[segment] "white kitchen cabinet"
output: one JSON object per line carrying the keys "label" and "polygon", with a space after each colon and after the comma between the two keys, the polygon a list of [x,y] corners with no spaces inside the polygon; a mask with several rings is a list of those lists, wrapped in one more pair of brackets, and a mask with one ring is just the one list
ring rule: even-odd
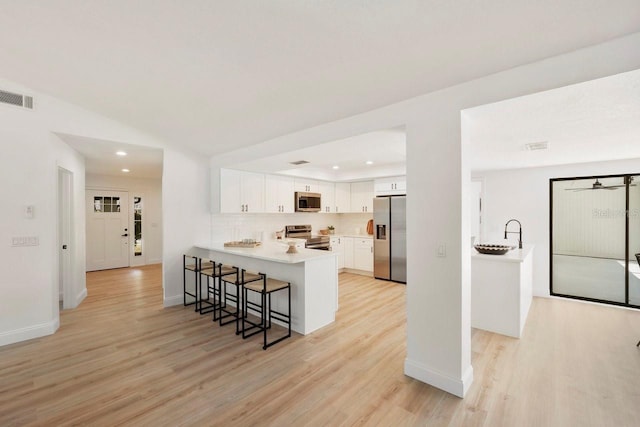
{"label": "white kitchen cabinet", "polygon": [[319,193],[319,181],[311,180],[304,178],[294,178],[295,192],[306,192]]}
{"label": "white kitchen cabinet", "polygon": [[373,239],[369,238],[354,238],[354,269],[361,270],[371,272],[373,271]]}
{"label": "white kitchen cabinet", "polygon": [[265,175],[265,212],[272,213],[294,213],[294,178],[276,175]]}
{"label": "white kitchen cabinet", "polygon": [[265,179],[264,174],[227,169],[220,169],[220,213],[243,213],[250,212],[257,213],[264,212],[264,191]]}
{"label": "white kitchen cabinet", "polygon": [[321,195],[321,213],[335,213],[335,184],[331,182],[319,182],[318,185],[319,192]]}
{"label": "white kitchen cabinet", "polygon": [[369,212],[373,213],[373,208],[374,188],[373,181],[364,181],[362,182],[357,182],[351,183],[350,189],[351,193],[351,201],[350,212]]}
{"label": "white kitchen cabinet", "polygon": [[331,237],[330,242],[332,252],[336,253],[338,256],[338,261],[337,263],[338,269],[345,269],[345,246],[343,240],[345,239],[342,237]]}
{"label": "white kitchen cabinet", "polygon": [[344,248],[344,268],[349,268],[354,269],[354,238],[350,237],[341,237],[342,244]]}
{"label": "white kitchen cabinet", "polygon": [[335,207],[333,213],[347,213],[351,211],[351,183],[335,183],[334,190]]}
{"label": "white kitchen cabinet", "polygon": [[375,196],[398,195],[406,195],[406,176],[400,176],[398,177],[379,178],[374,181],[374,192]]}

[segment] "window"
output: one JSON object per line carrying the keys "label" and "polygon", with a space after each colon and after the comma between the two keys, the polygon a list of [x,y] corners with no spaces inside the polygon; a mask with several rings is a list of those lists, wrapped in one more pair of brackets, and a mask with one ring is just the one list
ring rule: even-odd
{"label": "window", "polygon": [[120,197],[112,197],[94,196],[94,213],[115,213],[120,212]]}
{"label": "window", "polygon": [[134,197],[134,256],[142,256],[142,197]]}

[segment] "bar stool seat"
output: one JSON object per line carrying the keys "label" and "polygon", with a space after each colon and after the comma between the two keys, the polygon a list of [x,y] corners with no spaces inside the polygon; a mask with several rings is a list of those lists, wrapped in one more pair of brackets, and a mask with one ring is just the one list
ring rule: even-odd
{"label": "bar stool seat", "polygon": [[[245,279],[242,284],[243,298],[242,335],[244,339],[259,333],[263,333],[263,350],[291,336],[291,284],[288,282],[268,277],[262,273],[250,273],[243,270],[241,277]],[[271,296],[273,293],[282,290],[287,290],[287,298],[288,312],[284,313],[273,309],[271,301]],[[287,325],[287,332],[285,335],[268,342],[268,331],[271,327],[272,318],[281,321]],[[259,313],[260,317],[259,324],[249,320],[247,315],[249,310]],[[249,291],[260,294],[260,303],[249,301],[248,294]],[[255,279],[250,281],[247,278]]]}
{"label": "bar stool seat", "polygon": [[[270,278],[266,278],[266,292],[268,293],[276,291],[285,288],[289,286],[289,282],[282,281],[277,279]],[[260,282],[255,282],[251,283],[247,283],[244,287],[250,290],[257,292],[262,292],[264,285]]]}

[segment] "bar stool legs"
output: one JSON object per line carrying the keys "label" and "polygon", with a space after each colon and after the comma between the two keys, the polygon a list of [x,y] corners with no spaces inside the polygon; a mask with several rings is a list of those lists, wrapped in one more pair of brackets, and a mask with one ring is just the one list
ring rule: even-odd
{"label": "bar stool legs", "polygon": [[[239,319],[241,315],[242,302],[239,268],[231,266],[221,266],[221,270],[218,279],[218,292],[220,296],[220,303],[217,310],[214,314],[213,321],[218,321],[220,326],[223,326],[235,322],[236,326],[236,334],[239,334]],[[227,303],[229,301],[235,303],[235,310],[232,310]],[[230,292],[229,286],[234,287],[235,293]],[[230,318],[230,320],[224,320]]]}
{"label": "bar stool legs", "polygon": [[[263,350],[291,336],[291,286],[290,282],[269,278],[264,274],[258,272],[259,278],[248,282],[243,282],[243,305],[242,328],[242,335],[244,339],[259,333],[263,334]],[[288,312],[284,313],[273,309],[271,302],[271,295],[275,292],[287,289],[287,300]],[[271,341],[268,340],[268,331],[271,327],[272,318],[285,323],[287,326],[287,333],[283,336]],[[248,319],[247,315],[249,310],[259,313],[260,317],[259,323],[255,323]],[[248,294],[249,290],[260,295],[260,303],[249,301]],[[243,278],[247,273],[243,270]]]}

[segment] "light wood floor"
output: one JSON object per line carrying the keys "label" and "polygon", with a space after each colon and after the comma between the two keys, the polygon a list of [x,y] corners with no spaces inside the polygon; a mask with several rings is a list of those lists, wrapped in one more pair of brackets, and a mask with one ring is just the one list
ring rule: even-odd
{"label": "light wood floor", "polygon": [[535,299],[521,341],[481,331],[473,331],[472,344],[475,381],[464,401],[403,375],[405,351],[405,286],[349,274],[340,275],[340,310],[335,323],[307,337],[297,335],[263,352],[259,336],[243,341],[233,333],[231,324],[221,328],[188,307],[162,308],[160,265],[87,274],[89,296],[78,309],[61,313],[61,328],[55,335],[0,348],[0,426],[23,425],[216,425],[333,426],[337,425],[572,426],[637,426],[640,422],[640,351],[634,346],[640,337],[640,312],[554,299]]}

